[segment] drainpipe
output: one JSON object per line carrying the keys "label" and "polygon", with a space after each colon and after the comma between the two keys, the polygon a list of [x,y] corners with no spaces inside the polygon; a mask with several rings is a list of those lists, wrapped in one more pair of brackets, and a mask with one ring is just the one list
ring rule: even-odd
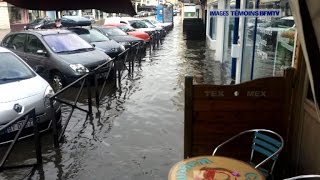
{"label": "drainpipe", "polygon": [[[234,81],[235,80],[236,72],[236,66],[239,53],[240,50],[238,44],[239,31],[238,33],[239,27],[239,17],[235,17],[234,23],[233,34],[233,42],[231,52],[232,62],[231,73],[231,77]],[[236,4],[235,9],[240,9],[240,0],[236,0]]]}

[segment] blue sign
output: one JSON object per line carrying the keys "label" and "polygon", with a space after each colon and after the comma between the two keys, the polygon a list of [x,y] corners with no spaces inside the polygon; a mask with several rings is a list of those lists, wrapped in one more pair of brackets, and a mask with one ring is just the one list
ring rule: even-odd
{"label": "blue sign", "polygon": [[158,5],[157,7],[157,11],[156,20],[159,22],[163,22],[163,5]]}

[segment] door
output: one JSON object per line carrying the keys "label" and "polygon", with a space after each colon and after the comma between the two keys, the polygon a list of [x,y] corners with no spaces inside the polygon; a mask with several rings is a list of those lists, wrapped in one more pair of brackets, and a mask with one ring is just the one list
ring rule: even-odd
{"label": "door", "polygon": [[[239,22],[239,18],[236,18],[231,16],[227,16],[225,22],[224,30],[225,30],[224,36],[223,55],[223,62],[228,63],[226,64],[231,64],[231,78],[234,79],[235,79],[236,62],[236,58],[232,57],[231,54],[232,48],[232,44],[238,44],[238,40]],[[231,9],[229,10],[239,9],[240,7],[240,0],[228,0],[227,2],[226,0],[226,5],[225,9]]]}
{"label": "door", "polygon": [[[241,68],[240,81],[243,82],[252,80],[251,74],[253,66],[253,61],[252,61],[254,54],[254,45],[256,41],[256,27],[259,22],[260,24],[260,22],[259,18],[253,17],[248,17],[244,18],[244,30],[242,35],[243,37],[243,42],[242,40],[243,45],[242,47]],[[247,10],[248,9],[256,9],[258,4],[257,5],[257,0],[247,0],[245,4]]]}
{"label": "door", "polygon": [[49,67],[48,66],[48,62],[49,58],[47,56],[48,51],[39,39],[39,38],[34,35],[29,34],[27,37],[25,48],[25,52],[26,58],[33,68],[36,69],[40,67],[41,67],[46,71],[40,72],[38,72],[43,78],[48,79],[48,71]]}
{"label": "door", "polygon": [[2,45],[7,48],[14,52],[16,54],[24,60],[31,66],[32,65],[28,63],[30,62],[26,59],[26,56],[24,52],[24,50],[26,39],[26,34],[14,34],[12,35],[7,37],[3,40]]}

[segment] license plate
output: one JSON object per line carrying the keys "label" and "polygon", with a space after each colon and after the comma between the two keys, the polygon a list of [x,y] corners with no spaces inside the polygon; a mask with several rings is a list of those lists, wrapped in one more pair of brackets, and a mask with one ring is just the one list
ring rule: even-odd
{"label": "license plate", "polygon": [[[20,121],[7,128],[6,132],[9,133],[20,130],[22,128],[23,124],[25,121],[25,120],[21,121]],[[33,122],[32,119],[29,119],[29,120],[25,126],[25,128],[31,127],[33,126]]]}

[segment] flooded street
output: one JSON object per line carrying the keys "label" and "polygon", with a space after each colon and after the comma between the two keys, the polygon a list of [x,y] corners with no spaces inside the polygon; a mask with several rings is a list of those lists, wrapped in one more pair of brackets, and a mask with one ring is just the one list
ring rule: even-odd
{"label": "flooded street", "polygon": [[[204,75],[204,80],[209,83],[222,84],[228,83],[229,72],[225,72],[227,68],[214,60],[214,51],[207,50],[205,41],[188,41],[184,39],[180,17],[175,17],[175,27],[165,38],[163,44],[147,55],[139,68],[135,67],[134,77],[122,80],[122,88],[113,92],[106,96],[103,105],[99,108],[100,118],[94,106],[94,119],[86,120],[86,114],[79,111],[75,112],[67,128],[64,141],[57,150],[53,148],[52,137],[50,133],[42,136],[43,166],[43,171],[37,170],[33,171],[29,168],[5,171],[0,174],[0,180],[19,179],[44,179],[111,180],[122,179],[143,180],[166,179],[170,168],[183,157],[184,95],[184,76],[199,74]],[[9,159],[9,163],[14,163],[18,160],[22,163],[34,161],[33,146],[30,139],[18,145]]]}

